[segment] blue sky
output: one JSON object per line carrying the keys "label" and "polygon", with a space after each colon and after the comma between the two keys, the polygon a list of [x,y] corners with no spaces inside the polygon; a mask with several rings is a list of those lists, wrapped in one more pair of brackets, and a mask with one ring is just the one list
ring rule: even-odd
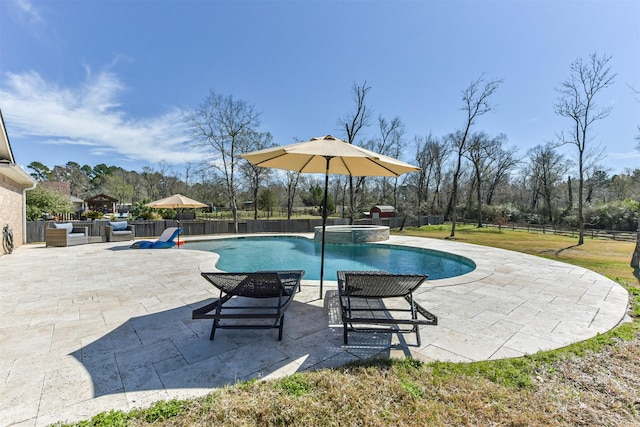
{"label": "blue sky", "polygon": [[[190,145],[182,112],[198,107],[210,91],[251,102],[261,114],[261,130],[271,132],[277,145],[327,134],[343,137],[336,120],[353,110],[352,85],[366,81],[371,88],[366,104],[373,110],[372,125],[361,134],[363,138],[376,137],[375,118],[399,116],[406,126],[406,139],[410,143],[416,134],[442,136],[463,126],[465,117],[461,108],[461,91],[481,75],[504,80],[493,99],[494,111],[478,120],[475,129],[491,134],[504,133],[523,156],[533,146],[552,141],[570,122],[553,114],[559,83],[569,77],[571,62],[594,53],[612,55],[611,65],[618,78],[596,101],[613,109],[608,118],[595,124],[593,137],[606,148],[607,157],[602,161],[614,173],[640,166],[640,154],[635,148],[640,122],[640,95],[634,95],[629,86],[640,89],[640,1],[172,1],[114,1],[0,0],[0,105],[16,160],[23,166],[37,160],[51,167],[71,161],[92,166],[101,163],[136,170],[165,161],[179,174],[185,162],[196,162],[203,157]],[[408,148],[403,160],[411,162],[413,150]],[[572,146],[562,150],[571,157]]]}

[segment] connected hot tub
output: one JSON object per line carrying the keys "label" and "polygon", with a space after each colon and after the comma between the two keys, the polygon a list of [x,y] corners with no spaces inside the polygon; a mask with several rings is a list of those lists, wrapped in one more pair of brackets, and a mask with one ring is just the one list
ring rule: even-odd
{"label": "connected hot tub", "polygon": [[[331,226],[326,226],[325,233],[325,243],[339,244],[360,243],[384,241],[389,240],[389,227],[377,225],[335,225]],[[322,226],[315,226],[314,241],[322,241]]]}

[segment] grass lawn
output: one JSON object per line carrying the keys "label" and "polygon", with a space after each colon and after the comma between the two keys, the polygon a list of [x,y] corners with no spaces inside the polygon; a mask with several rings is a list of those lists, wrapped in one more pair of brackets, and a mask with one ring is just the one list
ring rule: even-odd
{"label": "grass lawn", "polygon": [[[640,278],[629,265],[635,244],[631,242],[622,242],[605,239],[591,239],[586,236],[584,245],[577,246],[577,237],[573,238],[559,235],[535,233],[487,227],[463,226],[457,225],[456,230],[456,236],[454,240],[461,242],[488,246],[526,253],[577,265],[590,269],[628,286],[640,286]],[[406,229],[398,234],[419,236],[442,239],[449,237],[451,228],[445,225]]]}
{"label": "grass lawn", "polygon": [[[640,353],[639,322],[635,318],[640,315],[640,278],[628,265],[635,244],[604,240],[586,240],[584,245],[576,246],[577,238],[489,228],[458,227],[455,240],[523,252],[586,267],[617,281],[629,290],[632,320],[603,335],[557,350],[516,359],[471,363],[421,363],[412,359],[396,360],[375,360],[339,368],[299,374],[268,382],[257,381],[245,382],[214,391],[208,396],[192,400],[160,402],[148,409],[128,412],[113,411],[73,425],[89,426],[162,425],[188,426],[205,425],[228,426],[362,426],[501,425],[524,426],[551,425],[606,425],[625,426],[640,425]],[[403,230],[401,234],[443,239],[451,233],[447,225]]]}

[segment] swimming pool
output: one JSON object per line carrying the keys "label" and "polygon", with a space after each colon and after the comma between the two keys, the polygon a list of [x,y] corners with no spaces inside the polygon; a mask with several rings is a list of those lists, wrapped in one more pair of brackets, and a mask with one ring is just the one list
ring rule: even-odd
{"label": "swimming pool", "polygon": [[[433,250],[384,244],[325,244],[325,272],[324,276],[326,280],[336,280],[336,270],[383,270],[396,274],[428,274],[430,279],[442,279],[465,274],[475,269],[476,265],[472,260],[461,256]],[[321,244],[310,239],[293,236],[262,236],[260,237],[241,237],[192,242],[187,242],[183,247],[188,249],[214,252],[221,256],[216,266],[220,270],[232,272],[247,271],[296,269],[305,270],[304,280],[320,280],[320,268]]]}

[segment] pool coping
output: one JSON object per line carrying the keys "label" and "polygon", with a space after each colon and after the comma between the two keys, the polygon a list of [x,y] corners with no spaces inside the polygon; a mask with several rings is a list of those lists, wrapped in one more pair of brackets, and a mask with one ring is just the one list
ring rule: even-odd
{"label": "pool coping", "polygon": [[[61,421],[78,421],[108,410],[125,410],[147,406],[158,400],[202,396],[217,388],[243,380],[276,378],[293,373],[337,366],[371,357],[412,357],[426,362],[435,360],[465,362],[515,357],[558,348],[596,336],[611,329],[625,319],[629,295],[622,286],[590,270],[555,261],[509,251],[451,241],[392,235],[389,241],[380,243],[422,247],[461,255],[473,260],[478,267],[472,272],[455,278],[426,281],[414,298],[440,319],[438,325],[421,327],[422,345],[416,347],[413,335],[353,334],[349,346],[344,346],[335,281],[326,280],[324,298],[318,300],[318,281],[305,280],[287,315],[283,340],[278,342],[271,331],[220,330],[214,342],[208,340],[211,322],[191,319],[191,311],[218,297],[215,289],[199,275],[212,265],[214,253],[179,249],[130,250],[127,241],[45,249],[44,244],[19,246],[11,255],[0,256],[0,269],[6,279],[0,283],[0,347],[0,399],[0,425],[42,426]],[[200,237],[204,239],[232,237],[231,235]]]}

